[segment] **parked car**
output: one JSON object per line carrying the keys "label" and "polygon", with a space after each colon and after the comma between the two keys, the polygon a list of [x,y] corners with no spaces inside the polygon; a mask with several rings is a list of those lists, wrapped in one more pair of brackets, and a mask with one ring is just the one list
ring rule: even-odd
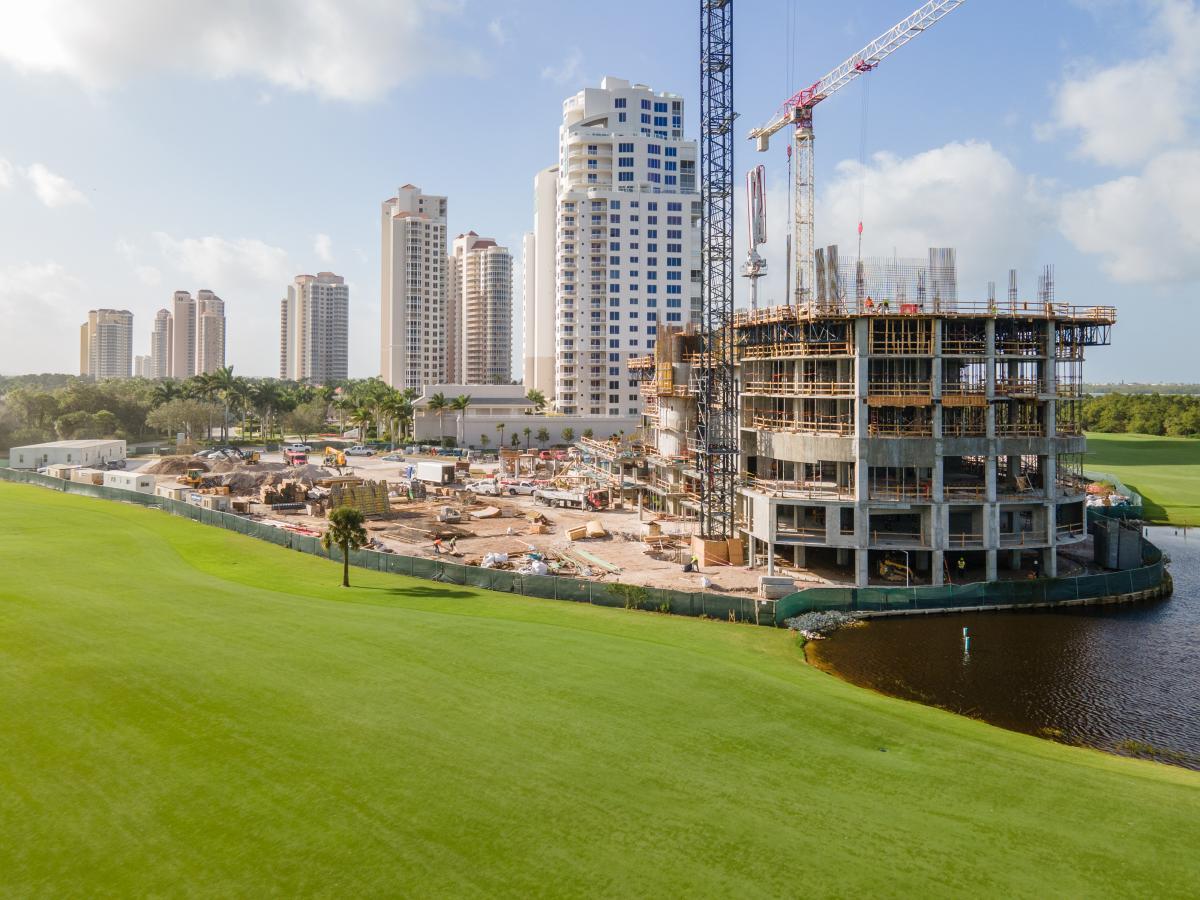
{"label": "parked car", "polygon": [[361,444],[357,444],[349,448],[344,451],[347,456],[373,456],[375,451],[369,447]]}
{"label": "parked car", "polygon": [[393,462],[404,462],[406,458],[402,453],[390,453],[380,458],[382,461]]}
{"label": "parked car", "polygon": [[469,483],[465,486],[466,490],[470,491],[477,494],[491,496],[499,496],[501,492],[501,487],[494,479],[485,479]]}
{"label": "parked car", "polygon": [[311,449],[310,445],[302,443],[294,443],[287,445],[284,449],[285,452],[290,451],[308,453]]}
{"label": "parked car", "polygon": [[537,490],[539,486],[536,482],[529,480],[510,480],[502,481],[502,487],[505,493],[511,496],[522,495],[531,495]]}

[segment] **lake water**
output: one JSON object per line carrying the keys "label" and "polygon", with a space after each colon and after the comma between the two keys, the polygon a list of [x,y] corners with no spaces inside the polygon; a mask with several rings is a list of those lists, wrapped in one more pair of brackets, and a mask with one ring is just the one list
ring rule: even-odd
{"label": "lake water", "polygon": [[[894,618],[845,629],[810,645],[810,660],[851,682],[893,695],[938,706],[1006,728],[1118,752],[1149,753],[1148,744],[1162,760],[1200,770],[1200,528],[1184,534],[1174,528],[1148,528],[1148,537],[1168,555],[1175,588],[1172,599],[1147,603],[1053,612],[995,613]],[[970,632],[969,650],[964,650],[963,626]]]}

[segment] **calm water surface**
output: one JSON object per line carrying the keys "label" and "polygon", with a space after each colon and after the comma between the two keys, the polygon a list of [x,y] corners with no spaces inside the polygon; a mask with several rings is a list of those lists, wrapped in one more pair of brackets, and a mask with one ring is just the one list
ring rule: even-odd
{"label": "calm water surface", "polygon": [[[1120,752],[1130,749],[1122,742],[1137,741],[1179,756],[1170,761],[1200,770],[1200,530],[1193,529],[1185,536],[1174,528],[1150,528],[1148,537],[1168,555],[1176,592],[1170,600],[1135,605],[1050,612],[973,614],[875,620],[864,626],[846,629],[812,645],[812,661],[850,681],[893,695],[947,708],[1007,728]],[[961,629],[970,628],[970,652],[965,652]]]}

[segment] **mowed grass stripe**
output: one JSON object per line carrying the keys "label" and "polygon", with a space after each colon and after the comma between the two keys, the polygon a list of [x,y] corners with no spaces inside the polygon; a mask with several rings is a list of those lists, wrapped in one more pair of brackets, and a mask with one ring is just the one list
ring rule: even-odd
{"label": "mowed grass stripe", "polygon": [[1188,771],[1061,746],[854,688],[804,665],[793,638],[781,631],[529,599],[352,569],[352,589],[341,590],[337,565],[151,510],[0,483],[0,894],[373,895],[793,895],[797,893],[1068,894],[1195,894],[1200,885],[1193,853],[1200,837],[1200,776]]}
{"label": "mowed grass stripe", "polygon": [[1086,466],[1089,470],[1114,475],[1143,496],[1146,519],[1163,524],[1200,526],[1200,438],[1162,437],[1137,434],[1111,434],[1089,433]]}

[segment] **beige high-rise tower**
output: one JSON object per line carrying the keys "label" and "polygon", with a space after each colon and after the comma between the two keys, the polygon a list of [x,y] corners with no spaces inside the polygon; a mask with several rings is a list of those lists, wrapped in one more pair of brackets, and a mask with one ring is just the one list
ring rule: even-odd
{"label": "beige high-rise tower", "polygon": [[177,379],[186,379],[195,374],[196,348],[196,303],[189,291],[176,291],[173,296],[171,315],[172,319],[170,363],[170,377]]}
{"label": "beige high-rise tower", "polygon": [[167,378],[171,376],[171,360],[173,324],[171,312],[166,309],[160,309],[156,314],[153,330],[151,334],[150,360],[149,377],[157,379]]}
{"label": "beige high-rise tower", "polygon": [[287,297],[281,301],[280,357],[280,378],[324,384],[348,378],[348,288],[343,277],[330,272],[320,272],[316,275],[298,275],[287,289]]}
{"label": "beige high-rise tower", "polygon": [[508,250],[497,245],[495,239],[482,237],[471,231],[456,238],[450,260],[450,299],[448,317],[448,376],[451,383],[476,384],[506,383],[511,379],[512,357],[512,259]]}
{"label": "beige high-rise tower", "polygon": [[196,357],[195,370],[197,374],[209,374],[225,366],[225,357],[226,319],[223,300],[210,290],[200,290],[197,295],[196,312]]}
{"label": "beige high-rise tower", "polygon": [[81,325],[80,374],[100,380],[112,378],[130,378],[132,373],[133,315],[129,310],[98,309],[89,311],[87,321]]}
{"label": "beige high-rise tower", "polygon": [[421,389],[425,384],[445,383],[447,379],[446,322],[448,275],[446,217],[447,201],[445,197],[424,195],[418,187],[410,184],[400,188],[396,196],[382,203],[381,226],[381,377],[392,387]]}

